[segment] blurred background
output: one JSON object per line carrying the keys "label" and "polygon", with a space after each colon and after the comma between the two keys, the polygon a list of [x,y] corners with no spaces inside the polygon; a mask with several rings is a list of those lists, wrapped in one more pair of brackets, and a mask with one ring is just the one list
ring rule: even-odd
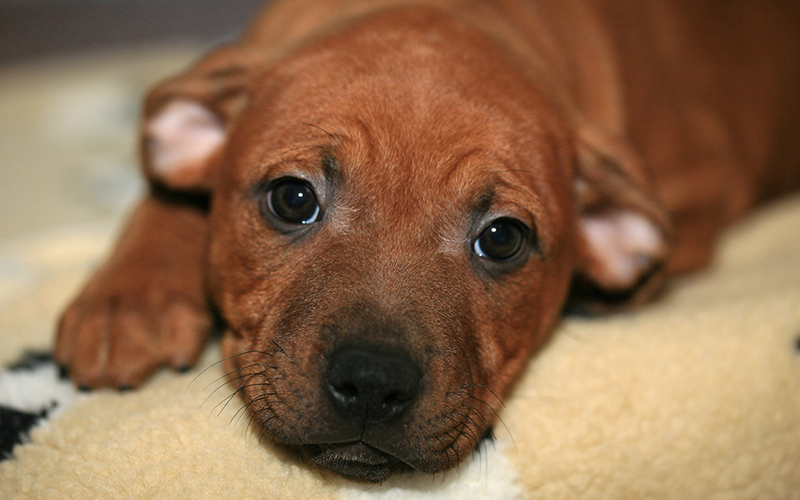
{"label": "blurred background", "polygon": [[142,94],[158,80],[183,68],[211,46],[235,37],[264,2],[260,0],[0,0],[0,239],[69,222],[96,220],[125,210],[138,190],[135,163],[135,130]]}
{"label": "blurred background", "polygon": [[195,41],[211,41],[235,34],[258,9],[264,0],[0,0],[0,66],[10,62],[89,49],[158,41],[187,39]]}
{"label": "blurred background", "polygon": [[[105,256],[127,214],[144,189],[137,171],[136,132],[143,93],[158,81],[187,67],[191,62],[214,45],[235,38],[264,1],[260,0],[0,0],[0,334],[22,345],[48,347],[58,313]],[[16,348],[0,355],[0,363],[17,354]]]}

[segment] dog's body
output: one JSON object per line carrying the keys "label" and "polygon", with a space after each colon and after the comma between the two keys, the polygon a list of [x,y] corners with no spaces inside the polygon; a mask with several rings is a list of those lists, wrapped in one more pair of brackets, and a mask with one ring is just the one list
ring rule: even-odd
{"label": "dog's body", "polygon": [[280,0],[273,2],[238,43],[218,49],[186,73],[157,87],[148,98],[142,132],[143,166],[154,189],[139,207],[114,254],[63,316],[55,354],[80,386],[138,386],[160,365],[190,366],[200,355],[214,308],[225,322],[223,350],[255,421],[273,440],[294,447],[320,467],[357,480],[380,481],[402,468],[431,472],[449,469],[467,456],[495,420],[501,398],[556,323],[567,301],[594,309],[639,303],[653,295],[666,276],[706,264],[717,232],[761,200],[800,187],[800,9],[793,3],[763,5],[750,2],[631,2],[428,0]]}

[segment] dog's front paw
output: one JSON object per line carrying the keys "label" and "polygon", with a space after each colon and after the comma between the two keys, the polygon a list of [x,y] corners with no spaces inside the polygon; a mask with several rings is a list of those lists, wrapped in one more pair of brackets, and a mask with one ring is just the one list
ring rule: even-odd
{"label": "dog's front paw", "polygon": [[75,384],[86,390],[106,386],[125,390],[139,386],[161,366],[167,365],[179,370],[187,369],[195,364],[201,352],[211,324],[210,314],[202,301],[188,295],[162,277],[155,277],[144,272],[138,276],[110,276],[102,272],[93,278],[84,291],[66,310],[60,321],[54,357],[67,370]]}

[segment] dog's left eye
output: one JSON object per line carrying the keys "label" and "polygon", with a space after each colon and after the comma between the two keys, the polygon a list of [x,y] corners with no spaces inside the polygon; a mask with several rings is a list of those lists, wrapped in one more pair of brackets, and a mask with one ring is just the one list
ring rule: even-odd
{"label": "dog's left eye", "polygon": [[527,228],[523,223],[515,219],[507,218],[499,218],[492,222],[480,235],[473,243],[473,250],[480,257],[488,258],[500,261],[511,259],[520,253],[525,245]]}
{"label": "dog's left eye", "polygon": [[293,224],[308,224],[316,221],[320,214],[320,207],[315,193],[305,182],[298,179],[291,178],[278,181],[268,192],[266,198],[269,209],[272,214],[281,220]]}

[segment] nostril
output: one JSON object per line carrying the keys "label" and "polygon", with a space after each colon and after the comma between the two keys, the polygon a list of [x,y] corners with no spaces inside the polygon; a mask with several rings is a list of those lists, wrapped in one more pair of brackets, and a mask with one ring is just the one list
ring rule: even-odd
{"label": "nostril", "polygon": [[388,415],[394,412],[402,413],[405,410],[406,406],[410,406],[416,394],[406,394],[398,392],[388,394],[380,403],[380,409]]}
{"label": "nostril", "polygon": [[364,419],[368,421],[384,421],[398,417],[408,410],[416,398],[419,388],[422,372],[414,362],[405,354],[388,354],[375,349],[366,349],[362,347],[344,347],[331,354],[325,376],[328,393],[337,412],[348,418]]}
{"label": "nostril", "polygon": [[340,395],[345,398],[356,398],[359,392],[357,387],[353,384],[349,383],[342,383],[337,385],[331,384],[331,387]]}
{"label": "nostril", "polygon": [[395,391],[387,394],[383,401],[387,404],[405,403],[413,399],[416,395],[416,390],[411,390],[409,391]]}
{"label": "nostril", "polygon": [[394,392],[390,394],[389,394],[384,398],[383,402],[387,404],[388,404],[400,403],[405,401],[408,399],[401,397],[400,393]]}

